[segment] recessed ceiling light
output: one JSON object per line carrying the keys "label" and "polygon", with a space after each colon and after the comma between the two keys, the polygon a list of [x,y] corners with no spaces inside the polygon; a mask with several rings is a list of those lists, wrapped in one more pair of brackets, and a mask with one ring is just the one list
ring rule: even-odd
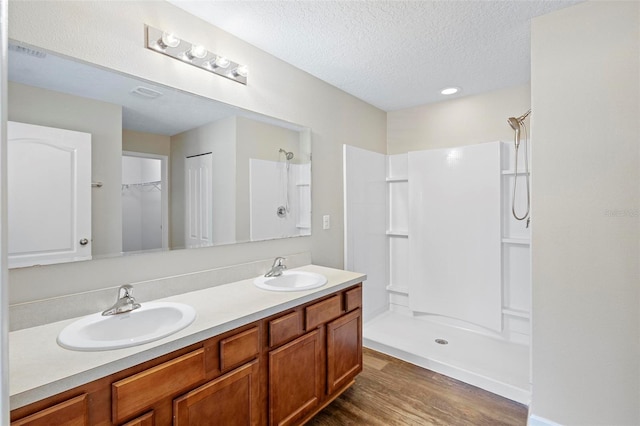
{"label": "recessed ceiling light", "polygon": [[456,87],[449,87],[442,90],[441,89],[441,94],[446,95],[451,95],[459,92],[460,90],[460,88]]}

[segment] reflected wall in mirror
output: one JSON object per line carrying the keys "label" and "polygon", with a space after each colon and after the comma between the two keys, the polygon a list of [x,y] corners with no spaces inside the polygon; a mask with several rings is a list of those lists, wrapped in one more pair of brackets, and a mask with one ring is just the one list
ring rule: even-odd
{"label": "reflected wall in mirror", "polygon": [[[91,134],[91,233],[88,237],[92,258],[160,250],[189,248],[309,235],[311,231],[311,145],[309,129],[137,78],[72,60],[12,41],[9,51],[8,117],[11,121]],[[43,181],[48,180],[46,167],[32,167],[33,177]],[[67,239],[73,243],[79,238],[72,225]],[[24,263],[11,263],[12,249],[10,245],[10,266],[29,266]],[[36,195],[21,192],[20,197],[27,199]],[[16,215],[9,205],[9,218]],[[19,234],[18,229],[10,229],[9,233]],[[37,261],[30,264],[57,263]],[[10,178],[8,186],[17,186]]]}

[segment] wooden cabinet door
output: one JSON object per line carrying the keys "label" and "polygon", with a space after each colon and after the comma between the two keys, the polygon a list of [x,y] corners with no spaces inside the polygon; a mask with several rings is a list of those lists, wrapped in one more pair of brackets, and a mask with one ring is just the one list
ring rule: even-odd
{"label": "wooden cabinet door", "polygon": [[322,397],[323,388],[322,373],[322,335],[319,330],[315,330],[269,353],[269,425],[287,425],[294,424],[315,409]]}
{"label": "wooden cabinet door", "polygon": [[327,393],[331,394],[349,383],[358,373],[362,371],[362,335],[361,310],[358,309],[327,324]]}
{"label": "wooden cabinet door", "polygon": [[12,426],[83,426],[88,425],[87,394],[84,394],[33,414],[24,418],[11,423]]}
{"label": "wooden cabinet door", "polygon": [[199,425],[246,426],[259,425],[260,419],[259,362],[256,360],[232,371],[174,400],[174,426]]}

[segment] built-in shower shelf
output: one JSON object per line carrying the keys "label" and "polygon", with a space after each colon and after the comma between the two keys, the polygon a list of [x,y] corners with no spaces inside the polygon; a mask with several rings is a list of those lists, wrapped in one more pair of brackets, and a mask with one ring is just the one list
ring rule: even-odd
{"label": "built-in shower shelf", "polygon": [[296,186],[301,187],[307,187],[311,185],[308,183],[296,183]]}
{"label": "built-in shower shelf", "polygon": [[406,177],[388,177],[386,178],[386,182],[392,182],[390,183],[397,182],[408,182],[408,177],[404,176]]}
{"label": "built-in shower shelf", "polygon": [[393,237],[408,237],[409,235],[408,231],[404,231],[388,230],[387,232],[386,230],[386,235]]}
{"label": "built-in shower shelf", "polygon": [[528,245],[530,245],[530,239],[528,238],[502,238],[502,242],[508,244]]}
{"label": "built-in shower shelf", "polygon": [[503,314],[521,318],[530,319],[530,313],[527,311],[517,309],[507,308],[503,308],[502,313],[503,311]]}
{"label": "built-in shower shelf", "polygon": [[407,295],[409,294],[409,290],[408,287],[404,286],[395,285],[391,284],[391,285],[386,286],[386,290],[390,291],[390,292],[402,294]]}
{"label": "built-in shower shelf", "polygon": [[[515,175],[515,171],[511,169],[509,170],[502,170],[501,173],[503,175]],[[530,172],[520,171],[518,171],[518,173],[519,175],[530,174]]]}

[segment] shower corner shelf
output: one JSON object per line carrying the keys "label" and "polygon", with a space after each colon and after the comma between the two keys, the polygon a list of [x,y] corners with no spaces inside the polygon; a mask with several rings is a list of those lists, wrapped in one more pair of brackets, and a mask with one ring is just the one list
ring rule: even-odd
{"label": "shower corner shelf", "polygon": [[530,319],[530,313],[527,311],[518,309],[508,308],[503,308],[502,311],[503,314],[515,317]]}
{"label": "shower corner shelf", "polygon": [[408,231],[393,230],[389,230],[385,232],[387,236],[398,237],[408,237],[409,235]]}
{"label": "shower corner shelf", "polygon": [[405,286],[394,285],[392,284],[387,286],[386,285],[386,290],[394,293],[398,293],[406,295],[410,294],[409,293],[409,288]]}
{"label": "shower corner shelf", "polygon": [[502,242],[508,244],[526,245],[530,245],[530,239],[528,238],[502,238]]}
{"label": "shower corner shelf", "polygon": [[[502,170],[501,173],[503,175],[515,175],[515,171],[512,169],[508,169],[506,170]],[[530,175],[530,172],[520,171],[518,171],[518,174],[521,175],[527,174]]]}
{"label": "shower corner shelf", "polygon": [[389,183],[396,182],[408,182],[408,177],[406,176],[399,176],[395,177],[388,177],[386,178],[386,182],[391,182]]}

